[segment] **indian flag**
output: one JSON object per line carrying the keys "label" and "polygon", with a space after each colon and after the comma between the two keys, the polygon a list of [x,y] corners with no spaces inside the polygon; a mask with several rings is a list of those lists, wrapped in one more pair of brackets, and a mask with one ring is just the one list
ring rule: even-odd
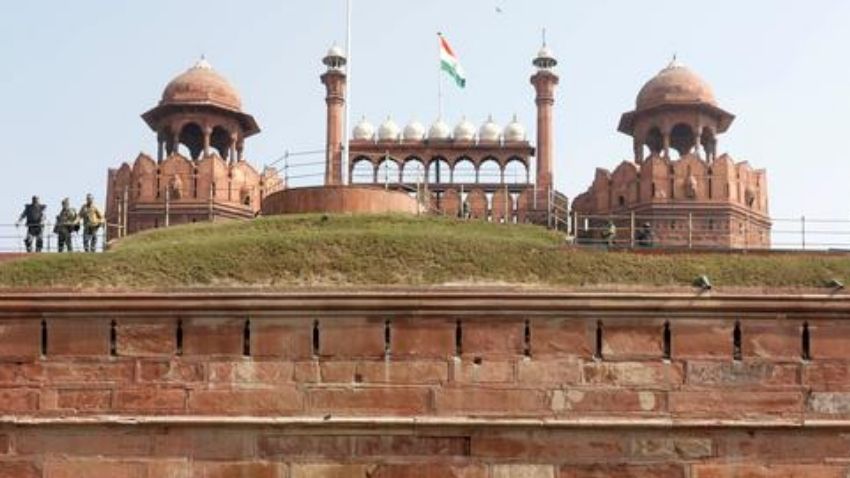
{"label": "indian flag", "polygon": [[438,34],[440,45],[440,57],[441,69],[449,74],[460,88],[464,88],[466,83],[466,77],[463,69],[456,55],[451,47],[442,34]]}

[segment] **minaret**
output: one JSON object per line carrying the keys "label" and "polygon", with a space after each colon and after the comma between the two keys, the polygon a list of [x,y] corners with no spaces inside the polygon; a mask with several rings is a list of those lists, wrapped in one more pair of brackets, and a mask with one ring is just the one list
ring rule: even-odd
{"label": "minaret", "polygon": [[320,78],[326,89],[327,120],[325,185],[342,185],[342,149],[346,94],[346,74],[344,70],[347,61],[344,54],[340,48],[334,45],[323,59],[323,63],[327,66],[327,70]]}
{"label": "minaret", "polygon": [[559,77],[553,72],[553,68],[557,65],[557,61],[554,57],[552,52],[544,40],[543,45],[537,56],[533,61],[533,65],[537,68],[537,72],[531,77],[531,83],[535,86],[536,95],[535,99],[537,108],[537,177],[536,184],[539,191],[548,191],[553,185],[552,169],[553,159],[553,145],[554,141],[553,128],[553,112],[555,88],[559,81]]}

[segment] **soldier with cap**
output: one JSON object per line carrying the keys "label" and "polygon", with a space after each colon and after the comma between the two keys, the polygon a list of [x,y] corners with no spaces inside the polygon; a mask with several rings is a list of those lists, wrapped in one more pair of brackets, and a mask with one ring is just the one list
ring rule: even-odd
{"label": "soldier with cap", "polygon": [[70,207],[70,202],[68,198],[62,199],[62,208],[56,218],[56,222],[54,227],[54,231],[57,235],[58,241],[58,252],[63,252],[66,248],[68,253],[73,251],[72,240],[72,233],[79,230],[79,219],[74,208]]}
{"label": "soldier with cap", "polygon": [[608,247],[612,247],[616,241],[617,231],[616,225],[610,218],[602,232],[602,236],[605,242]]}
{"label": "soldier with cap", "polygon": [[83,244],[85,252],[96,252],[97,235],[98,231],[104,222],[104,217],[102,213],[94,203],[92,194],[87,194],[85,204],[79,210],[79,216],[82,220],[83,232]]}
{"label": "soldier with cap", "polygon": [[35,244],[35,252],[42,252],[43,245],[44,212],[47,206],[40,203],[38,196],[33,196],[31,203],[25,205],[24,210],[17,221],[16,226],[20,226],[23,221],[26,221],[27,233],[26,237],[24,241],[27,252],[32,252],[34,242]]}

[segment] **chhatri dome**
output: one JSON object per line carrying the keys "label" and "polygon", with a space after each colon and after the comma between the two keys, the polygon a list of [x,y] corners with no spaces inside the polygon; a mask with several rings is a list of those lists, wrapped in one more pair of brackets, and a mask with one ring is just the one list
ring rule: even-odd
{"label": "chhatri dome", "polygon": [[398,125],[388,116],[386,120],[380,126],[378,130],[378,141],[397,141],[399,137],[400,133],[400,129]]}
{"label": "chhatri dome", "polygon": [[664,104],[706,104],[717,106],[713,90],[709,84],[674,58],[672,62],[644,85],[636,98],[636,110],[646,110]]}
{"label": "chhatri dome", "polygon": [[504,140],[507,142],[520,142],[526,140],[526,130],[524,126],[519,122],[517,117],[518,116],[514,115],[511,122],[505,127],[503,134]]}
{"label": "chhatri dome", "polygon": [[457,125],[454,130],[454,139],[457,141],[474,141],[475,137],[475,126],[469,121],[464,117]]}
{"label": "chhatri dome", "polygon": [[440,118],[438,118],[431,126],[429,130],[428,136],[429,140],[436,140],[440,141],[447,140],[451,139],[451,127]]}
{"label": "chhatri dome", "polygon": [[500,140],[502,129],[498,124],[494,122],[491,114],[486,121],[482,125],[479,130],[479,141],[490,142],[497,142]]}
{"label": "chhatri dome", "polygon": [[213,105],[241,113],[242,103],[239,93],[229,81],[214,70],[208,61],[202,56],[192,67],[169,82],[163,92],[160,105]]}
{"label": "chhatri dome", "polygon": [[418,121],[414,120],[405,127],[403,134],[403,139],[406,141],[420,141],[424,140],[425,136],[425,128],[423,124]]}
{"label": "chhatri dome", "polygon": [[352,138],[355,140],[373,140],[375,133],[375,129],[373,125],[363,116],[358,124],[354,128],[352,134]]}

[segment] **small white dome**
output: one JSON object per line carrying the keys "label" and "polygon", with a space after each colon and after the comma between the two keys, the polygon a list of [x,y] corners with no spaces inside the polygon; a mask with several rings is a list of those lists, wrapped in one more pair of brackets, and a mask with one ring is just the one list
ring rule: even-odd
{"label": "small white dome", "polygon": [[428,136],[430,140],[449,140],[451,137],[451,129],[449,125],[445,123],[442,119],[437,119],[430,127]]}
{"label": "small white dome", "polygon": [[333,44],[329,50],[326,56],[331,57],[345,57],[345,53],[341,47],[336,44]]}
{"label": "small white dome", "polygon": [[405,127],[403,134],[403,139],[407,141],[420,141],[424,140],[425,136],[425,127],[419,122],[414,120]]}
{"label": "small white dome", "polygon": [[526,130],[524,126],[519,122],[516,115],[514,115],[512,120],[505,128],[503,134],[504,140],[507,142],[521,142],[526,140]]}
{"label": "small white dome", "polygon": [[354,127],[353,131],[352,136],[354,140],[373,140],[375,133],[375,128],[364,116],[356,126]]}
{"label": "small white dome", "polygon": [[547,45],[543,45],[539,51],[537,57],[540,58],[554,58],[554,53],[552,49]]}
{"label": "small white dome", "polygon": [[398,125],[390,118],[392,117],[387,117],[386,121],[380,125],[378,132],[378,137],[379,141],[397,141],[399,137],[400,133],[400,129]]}
{"label": "small white dome", "polygon": [[475,126],[464,117],[457,125],[454,130],[454,137],[455,141],[474,141],[475,137]]}
{"label": "small white dome", "polygon": [[479,141],[488,142],[497,142],[500,140],[502,129],[499,125],[494,122],[492,116],[489,116],[487,121],[480,127],[479,132]]}

